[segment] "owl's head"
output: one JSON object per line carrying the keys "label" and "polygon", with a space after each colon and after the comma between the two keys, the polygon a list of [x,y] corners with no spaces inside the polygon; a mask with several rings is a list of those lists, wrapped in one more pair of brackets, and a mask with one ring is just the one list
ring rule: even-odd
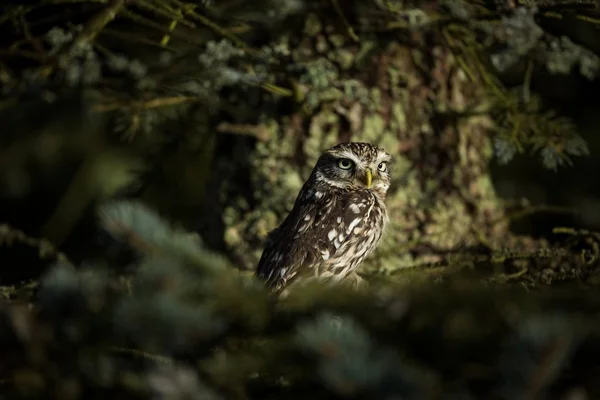
{"label": "owl's head", "polygon": [[382,195],[386,193],[390,184],[390,170],[391,156],[383,149],[369,143],[353,142],[339,144],[325,151],[320,157],[315,167],[316,179],[335,187],[349,189],[366,189],[375,191]]}

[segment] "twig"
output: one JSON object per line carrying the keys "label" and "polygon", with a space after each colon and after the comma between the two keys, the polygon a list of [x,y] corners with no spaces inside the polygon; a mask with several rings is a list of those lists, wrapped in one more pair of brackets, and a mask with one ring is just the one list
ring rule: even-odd
{"label": "twig", "polygon": [[348,34],[355,42],[359,42],[360,40],[353,28],[346,18],[338,2],[338,0],[331,0],[332,3],[336,11],[341,19],[343,24],[345,25],[348,32]]}
{"label": "twig", "polygon": [[561,357],[566,351],[571,343],[570,337],[563,335],[555,340],[547,347],[546,352],[539,365],[535,369],[532,374],[530,384],[525,394],[524,398],[530,400],[537,399],[540,397],[540,393],[544,386],[544,383],[548,381],[548,377],[553,373],[553,366],[557,359],[560,359]]}
{"label": "twig", "polygon": [[5,22],[10,20],[16,18],[23,16],[34,9],[35,7],[31,6],[27,7],[21,6],[17,6],[19,7],[16,7],[12,10],[0,16],[0,25]]}
{"label": "twig", "polygon": [[286,97],[290,97],[294,95],[294,93],[292,90],[268,83],[263,83],[259,86],[265,90],[274,94],[275,94]]}
{"label": "twig", "polygon": [[531,96],[531,83],[533,68],[533,61],[531,57],[527,60],[527,64],[524,78],[523,89],[523,101],[525,104],[529,103]]}
{"label": "twig", "polygon": [[38,52],[23,50],[10,50],[6,51],[0,50],[0,55],[13,56],[18,56],[29,59],[37,61],[42,62],[46,57],[37,53]]}
{"label": "twig", "polygon": [[125,6],[126,0],[112,0],[107,7],[97,14],[92,17],[84,26],[82,31],[76,36],[72,42],[60,49],[58,53],[53,57],[50,65],[42,66],[39,70],[40,75],[47,76],[53,72],[59,62],[63,62],[69,59],[69,53],[71,49],[79,47],[94,40],[95,38],[106,25],[114,19],[117,15]]}
{"label": "twig", "polygon": [[12,227],[7,224],[0,224],[0,245],[7,245],[9,246],[16,242],[23,244],[27,246],[37,248],[39,252],[39,257],[42,259],[46,259],[54,256],[57,260],[66,264],[73,265],[65,254],[57,250],[54,245],[45,239],[39,239],[28,236],[25,232]]}
{"label": "twig", "polygon": [[236,35],[230,32],[216,23],[212,21],[208,18],[202,15],[195,12],[195,9],[199,6],[196,4],[191,4],[183,1],[177,0],[171,1],[187,15],[204,25],[218,34],[228,39],[240,47],[247,53],[253,53],[254,51],[241,39]]}
{"label": "twig", "polygon": [[22,27],[24,35],[26,39],[40,56],[45,57],[45,52],[40,40],[34,37],[31,32],[29,25],[26,20],[24,15],[19,15],[19,21]]}
{"label": "twig", "polygon": [[104,27],[110,22],[115,19],[117,15],[125,6],[126,0],[112,0],[110,4],[101,12],[92,17],[84,26],[84,28],[80,34],[73,40],[72,47],[78,47],[93,40]]}
{"label": "twig", "polygon": [[599,24],[600,26],[600,19],[598,18],[594,18],[589,16],[583,15],[577,15],[576,18],[585,22],[591,23],[598,26]]}
{"label": "twig", "polygon": [[163,50],[175,51],[175,49],[171,47],[166,46],[162,46],[154,40],[146,38],[145,36],[139,35],[132,32],[126,32],[113,29],[106,28],[101,31],[101,35],[113,36],[120,40],[127,41],[132,43],[143,44],[160,48]]}
{"label": "twig", "polygon": [[189,42],[195,44],[200,45],[204,43],[201,39],[200,41],[196,36],[186,34],[182,32],[172,31],[165,27],[159,23],[149,19],[131,11],[127,10],[123,12],[123,17],[131,20],[138,24],[152,28],[157,30],[165,35],[170,35]]}
{"label": "twig", "polygon": [[[168,29],[169,32],[174,32],[178,24],[180,23],[191,28],[196,28],[195,24],[185,19],[185,15],[191,7],[189,6],[185,6],[178,9],[175,9],[168,4],[154,3],[147,3],[143,0],[137,2],[142,8],[146,7],[153,12],[171,19]],[[161,47],[165,47],[171,39],[171,34],[166,33],[161,40],[160,45]]]}
{"label": "twig", "polygon": [[149,2],[145,0],[137,0],[135,4],[138,8],[144,9],[156,14],[156,15],[164,17],[186,26],[190,28],[196,28],[195,24],[185,19],[185,9],[183,13],[179,10],[174,9],[166,4],[164,5],[159,3]]}
{"label": "twig", "polygon": [[131,355],[142,358],[147,360],[151,360],[161,364],[173,365],[174,361],[167,357],[160,355],[149,353],[141,350],[119,347],[111,346],[107,349],[112,352]]}
{"label": "twig", "polygon": [[197,13],[190,8],[187,13],[191,18],[195,19],[218,34],[225,37],[242,48],[245,51],[249,52],[250,50],[249,46],[242,40],[235,35],[231,33],[206,17],[202,15]]}
{"label": "twig", "polygon": [[94,112],[104,112],[113,111],[125,107],[144,109],[148,109],[169,106],[185,103],[198,101],[200,99],[196,97],[179,96],[181,97],[171,97],[159,98],[146,101],[136,102],[129,104],[124,104],[120,102],[116,102],[108,104],[101,104],[93,106],[91,110]]}

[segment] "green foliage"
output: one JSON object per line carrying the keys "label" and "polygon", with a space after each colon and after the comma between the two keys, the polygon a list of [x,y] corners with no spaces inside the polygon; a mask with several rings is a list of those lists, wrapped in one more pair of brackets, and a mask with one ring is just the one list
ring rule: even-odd
{"label": "green foliage", "polygon": [[[532,383],[527,377],[538,376],[538,381],[535,385],[543,396],[548,396],[547,389],[550,385],[565,369],[565,362],[573,357],[574,352],[580,344],[580,340],[585,336],[585,329],[573,332],[565,322],[569,319],[565,315],[556,314],[534,317],[524,321],[516,321],[516,326],[511,339],[507,340],[504,352],[499,363],[499,369],[505,380],[501,385],[501,392],[505,398],[518,398],[532,389]],[[539,368],[541,363],[544,363],[543,369]]]}
{"label": "green foliage", "polygon": [[510,161],[517,154],[525,151],[526,146],[530,147],[532,152],[538,153],[544,167],[554,170],[564,164],[571,164],[571,156],[584,156],[589,155],[588,145],[576,132],[577,128],[566,118],[558,116],[553,111],[543,111],[537,98],[531,98],[527,104],[522,103],[520,91],[507,94],[505,108],[500,106],[494,110],[498,132],[494,139],[494,148],[498,161],[504,164]]}
{"label": "green foliage", "polygon": [[[595,377],[600,330],[595,318],[600,306],[596,292],[581,289],[580,281],[594,285],[598,258],[597,237],[584,260],[575,248],[551,249],[545,259],[530,252],[547,243],[510,234],[488,174],[492,140],[499,160],[505,162],[527,149],[537,154],[546,167],[554,169],[589,151],[573,123],[551,111],[531,92],[534,73],[598,75],[598,57],[569,39],[551,34],[535,21],[537,15],[578,9],[577,2],[518,2],[447,1],[442,2],[338,0],[156,1],[62,2],[53,0],[32,5],[3,5],[0,23],[0,108],[0,189],[19,201],[34,186],[29,164],[35,164],[41,181],[60,164],[73,159],[95,167],[78,177],[59,204],[56,216],[112,196],[117,190],[87,191],[116,176],[114,168],[97,167],[107,154],[144,161],[144,183],[163,183],[140,196],[176,214],[180,203],[196,213],[200,209],[223,224],[223,238],[218,230],[207,232],[230,251],[226,258],[209,249],[208,241],[168,223],[139,202],[113,202],[100,208],[100,223],[118,248],[133,250],[135,256],[124,272],[109,258],[74,265],[50,244],[2,224],[1,243],[21,242],[59,260],[42,278],[36,298],[29,297],[36,284],[1,289],[7,300],[0,309],[0,385],[5,398],[237,398],[241,399],[364,398],[561,398],[583,390],[592,398],[600,396]],[[283,218],[321,149],[348,138],[381,144],[397,155],[394,186],[388,201],[393,221],[380,252],[369,259],[372,285],[360,293],[344,288],[308,287],[277,303],[255,279],[233,267],[253,268],[266,235]],[[525,63],[523,84],[509,91],[498,76]],[[515,246],[525,256],[494,259],[495,248]],[[456,246],[463,246],[458,258],[448,263],[438,262]],[[470,247],[483,246],[493,255],[471,256]],[[567,293],[544,286],[554,283],[576,287]],[[425,261],[437,262],[429,268],[402,270]],[[215,159],[216,143],[231,152]],[[82,192],[90,203],[72,203]],[[197,214],[184,223],[195,225]]]}
{"label": "green foliage", "polygon": [[[563,36],[558,37],[545,31],[536,21],[539,15],[544,15],[553,5],[549,2],[538,7],[534,3],[498,9],[494,12],[477,10],[468,12],[470,18],[465,19],[465,15],[459,14],[455,7],[450,7],[455,17],[462,20],[461,25],[451,21],[444,29],[444,34],[458,56],[469,61],[462,65],[471,79],[480,79],[487,90],[490,102],[489,106],[473,105],[474,112],[490,112],[496,122],[494,144],[497,159],[501,163],[507,163],[517,154],[529,149],[534,153],[538,153],[544,167],[554,170],[561,165],[570,163],[570,156],[588,155],[587,144],[577,133],[577,128],[566,118],[557,116],[555,112],[546,108],[535,94],[531,94],[531,80],[542,68],[552,74],[571,74],[577,66],[580,74],[590,80],[594,80],[600,69],[600,58],[591,51]],[[524,77],[521,86],[516,90],[507,90],[496,75],[515,70],[522,71]]]}
{"label": "green foliage", "polygon": [[297,340],[318,362],[317,371],[324,383],[340,395],[349,396],[362,392],[377,393],[382,396],[381,389],[391,384],[386,390],[404,398],[421,398],[426,395],[423,390],[426,386],[427,382],[424,376],[419,376],[419,372],[403,365],[392,349],[384,349],[374,344],[367,332],[350,317],[343,318],[326,313],[321,313],[313,320],[300,325],[297,329]]}
{"label": "green foliage", "polygon": [[519,61],[529,58],[537,64],[545,68],[552,74],[570,74],[575,66],[579,66],[579,71],[582,75],[591,80],[597,75],[600,65],[600,59],[591,51],[575,43],[565,36],[556,37],[545,32],[535,21],[537,14],[541,11],[536,7],[530,7],[522,6],[506,12],[497,23],[487,24],[481,24],[481,28],[495,40],[491,43],[499,48],[491,53],[491,62],[499,71],[504,71],[512,67]]}
{"label": "green foliage", "polygon": [[[461,398],[521,398],[543,396],[554,400],[581,386],[593,397],[600,393],[594,377],[583,372],[597,360],[600,329],[595,317],[600,301],[594,290],[529,293],[520,288],[452,278],[426,284],[374,284],[358,292],[344,286],[324,287],[317,285],[300,288],[283,301],[272,299],[258,280],[241,274],[184,231],[173,227],[141,203],[120,201],[105,204],[99,213],[103,227],[116,239],[115,246],[126,246],[137,255],[125,275],[118,273],[108,258],[103,264],[87,263],[76,267],[59,261],[43,276],[37,296],[28,300],[28,308],[18,303],[5,303],[1,309],[0,346],[3,350],[2,391],[4,398],[100,398],[109,393],[117,398],[206,399],[344,398],[348,399],[381,398],[431,399],[461,394]],[[578,376],[577,386],[567,377]]]}

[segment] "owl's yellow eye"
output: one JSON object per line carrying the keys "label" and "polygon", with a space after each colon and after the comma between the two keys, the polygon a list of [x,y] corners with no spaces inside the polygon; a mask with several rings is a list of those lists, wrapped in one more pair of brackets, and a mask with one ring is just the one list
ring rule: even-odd
{"label": "owl's yellow eye", "polygon": [[342,158],[338,160],[338,167],[345,170],[351,169],[353,167],[353,163],[350,159],[344,158]]}
{"label": "owl's yellow eye", "polygon": [[387,169],[387,164],[384,162],[383,162],[378,165],[378,170],[381,172],[385,172]]}

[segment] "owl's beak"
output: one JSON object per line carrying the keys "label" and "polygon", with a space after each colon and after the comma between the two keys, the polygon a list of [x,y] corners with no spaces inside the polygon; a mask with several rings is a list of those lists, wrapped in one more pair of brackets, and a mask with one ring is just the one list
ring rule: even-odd
{"label": "owl's beak", "polygon": [[370,188],[372,183],[372,173],[370,168],[367,168],[365,174],[365,183],[367,188]]}

